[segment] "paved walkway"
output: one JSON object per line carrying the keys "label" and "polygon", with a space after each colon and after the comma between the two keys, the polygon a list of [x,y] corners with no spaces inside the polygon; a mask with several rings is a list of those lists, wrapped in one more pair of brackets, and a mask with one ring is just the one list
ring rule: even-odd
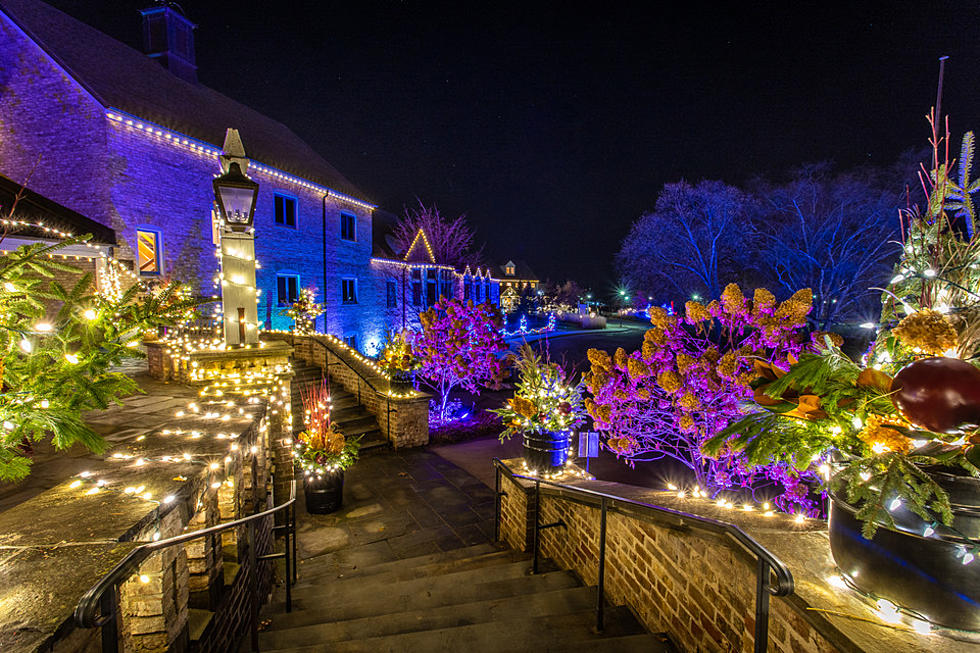
{"label": "paved walkway", "polygon": [[426,450],[409,450],[400,452],[385,451],[366,454],[346,473],[343,506],[340,511],[329,515],[308,515],[302,505],[298,513],[298,533],[299,557],[330,556],[318,560],[318,565],[333,561],[339,574],[345,569],[455,549],[490,541],[493,535],[494,501],[493,491],[474,476],[439,456]]}
{"label": "paved walkway", "polygon": [[[135,439],[172,421],[176,411],[182,409],[197,396],[192,388],[174,383],[162,383],[141,372],[143,360],[122,370],[131,374],[146,394],[135,394],[125,399],[122,406],[114,405],[105,410],[85,412],[85,420],[95,431],[104,437],[110,446]],[[81,445],[76,445],[65,451],[56,451],[48,439],[33,445],[31,474],[19,483],[0,483],[0,512],[31,498],[92,466],[101,466],[105,463],[102,455],[93,453]]]}

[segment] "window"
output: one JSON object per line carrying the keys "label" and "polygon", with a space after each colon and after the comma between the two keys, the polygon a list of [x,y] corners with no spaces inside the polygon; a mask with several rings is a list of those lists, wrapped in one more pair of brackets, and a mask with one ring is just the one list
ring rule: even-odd
{"label": "window", "polygon": [[482,303],[482,284],[477,280],[474,285],[474,292],[475,294],[474,303],[478,304]]}
{"label": "window", "polygon": [[342,213],[341,216],[341,239],[348,241],[355,242],[356,240],[356,216],[350,214]]}
{"label": "window", "polygon": [[161,261],[162,239],[160,232],[154,229],[142,228],[137,228],[137,250],[139,271],[141,275],[159,275],[161,272]]}
{"label": "window", "polygon": [[463,297],[464,302],[471,300],[471,282],[469,279],[465,279],[463,289],[464,296]]}
{"label": "window", "polygon": [[357,303],[356,288],[356,279],[342,279],[342,302],[346,304],[353,304]]}
{"label": "window", "polygon": [[297,220],[297,204],[296,198],[276,193],[274,196],[275,216],[275,223],[287,227],[296,228]]}
{"label": "window", "polygon": [[294,274],[279,274],[277,277],[277,301],[280,306],[290,305],[298,300],[299,294],[299,276]]}
{"label": "window", "polygon": [[396,299],[397,297],[397,287],[395,281],[387,281],[386,285],[387,307],[392,308],[396,307],[397,303]]}
{"label": "window", "polygon": [[507,266],[505,270],[506,275],[511,276],[515,275],[515,267],[513,266]]}
{"label": "window", "polygon": [[421,271],[418,269],[412,269],[412,298],[413,306],[417,307],[421,306],[422,300],[422,290]]}
{"label": "window", "polygon": [[344,341],[347,346],[352,349],[357,350],[357,334],[351,334],[344,337]]}
{"label": "window", "polygon": [[428,269],[426,275],[426,306],[434,306],[437,300],[437,275],[438,271],[435,269]]}

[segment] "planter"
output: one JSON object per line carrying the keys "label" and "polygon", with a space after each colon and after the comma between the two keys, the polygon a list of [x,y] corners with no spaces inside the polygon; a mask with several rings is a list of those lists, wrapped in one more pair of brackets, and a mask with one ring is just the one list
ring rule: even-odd
{"label": "planter", "polygon": [[304,490],[307,514],[327,514],[337,511],[343,504],[343,493],[344,471],[337,471],[317,477],[312,475],[304,477]]}
{"label": "planter", "polygon": [[404,393],[412,391],[414,388],[414,374],[410,371],[400,371],[390,374],[389,387],[392,392]]}
{"label": "planter", "polygon": [[546,432],[544,433],[523,433],[523,439],[524,457],[527,467],[540,473],[551,473],[564,469],[567,461],[570,439],[570,432]]}
{"label": "planter", "polygon": [[[837,566],[858,590],[901,606],[939,626],[980,632],[980,560],[962,565],[963,539],[940,525],[926,538],[922,534],[929,525],[903,506],[893,511],[898,531],[881,526],[870,541],[861,536],[862,522],[855,517],[856,508],[839,496],[832,494],[829,530],[831,549]],[[926,470],[940,486],[949,493],[954,515],[954,527],[969,538],[980,538],[980,480],[936,470]]]}

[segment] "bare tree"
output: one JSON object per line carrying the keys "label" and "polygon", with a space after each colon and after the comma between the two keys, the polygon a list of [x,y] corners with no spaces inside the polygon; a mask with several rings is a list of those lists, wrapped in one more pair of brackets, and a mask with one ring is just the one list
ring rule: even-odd
{"label": "bare tree", "polygon": [[419,229],[423,229],[437,263],[459,267],[481,264],[482,248],[474,249],[474,233],[464,214],[452,219],[442,216],[436,205],[426,206],[419,199],[417,208],[406,208],[405,212],[396,225],[393,233],[397,247],[402,254],[406,253],[415,239]]}
{"label": "bare tree", "polygon": [[657,199],[656,208],[635,221],[617,256],[617,266],[622,278],[634,292],[655,295],[667,292],[682,299],[693,293],[705,293],[710,297],[717,297],[726,283],[739,280],[744,276],[739,263],[747,224],[745,194],[738,189],[718,181],[701,181],[694,185],[682,181],[665,185]]}
{"label": "bare tree", "polygon": [[786,294],[808,286],[814,292],[814,308],[810,318],[815,327],[822,329],[848,319],[857,318],[881,293],[869,289],[887,282],[891,267],[899,248],[894,242],[900,233],[897,212],[901,199],[900,193],[881,190],[873,171],[832,174],[827,164],[815,164],[796,170],[789,181],[782,184],[758,183],[754,191],[757,202],[754,208],[750,242],[753,256],[767,265],[763,268]]}

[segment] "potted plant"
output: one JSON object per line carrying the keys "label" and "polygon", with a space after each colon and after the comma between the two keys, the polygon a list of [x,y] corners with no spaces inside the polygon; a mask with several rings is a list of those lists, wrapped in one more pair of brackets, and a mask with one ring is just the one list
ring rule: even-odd
{"label": "potted plant", "polygon": [[297,437],[294,447],[294,456],[302,468],[307,512],[313,514],[328,514],[342,507],[344,472],[358,459],[359,439],[346,438],[331,422],[331,406],[329,388],[325,382],[318,386],[308,385],[300,392],[304,409],[305,428]]}
{"label": "potted plant", "polygon": [[819,465],[829,477],[831,549],[839,569],[851,585],[877,599],[890,601],[920,619],[951,628],[980,631],[980,564],[972,562],[980,555],[980,374],[977,364],[980,348],[980,248],[973,207],[968,198],[980,185],[968,179],[973,150],[973,135],[965,135],[958,180],[947,176],[948,165],[939,155],[941,138],[933,138],[936,165],[923,185],[931,190],[926,211],[905,210],[903,254],[883,295],[880,321],[866,326],[877,330],[876,338],[860,361],[848,358],[828,336],[818,350],[802,353],[786,373],[775,373],[755,385],[755,410],[706,443],[706,452],[715,455],[727,448],[745,451],[750,463],[761,464],[777,458],[802,468]]}
{"label": "potted plant", "polygon": [[382,351],[378,358],[379,365],[384,373],[388,375],[390,388],[393,393],[405,393],[414,389],[414,371],[419,368],[420,362],[413,350],[405,331],[401,331],[388,334]]}
{"label": "potted plant", "polygon": [[301,290],[298,298],[289,306],[281,311],[280,314],[291,318],[295,321],[291,331],[298,335],[307,335],[314,332],[316,319],[324,313],[324,306],[316,302],[316,288],[310,287]]}
{"label": "potted plant", "polygon": [[490,411],[500,416],[506,427],[500,436],[501,442],[519,433],[523,439],[525,463],[530,470],[538,474],[551,474],[561,471],[567,464],[571,430],[585,422],[585,413],[581,393],[581,384],[571,384],[564,370],[556,364],[546,361],[526,343],[520,349],[515,365],[518,375],[515,385],[515,395],[501,408]]}

